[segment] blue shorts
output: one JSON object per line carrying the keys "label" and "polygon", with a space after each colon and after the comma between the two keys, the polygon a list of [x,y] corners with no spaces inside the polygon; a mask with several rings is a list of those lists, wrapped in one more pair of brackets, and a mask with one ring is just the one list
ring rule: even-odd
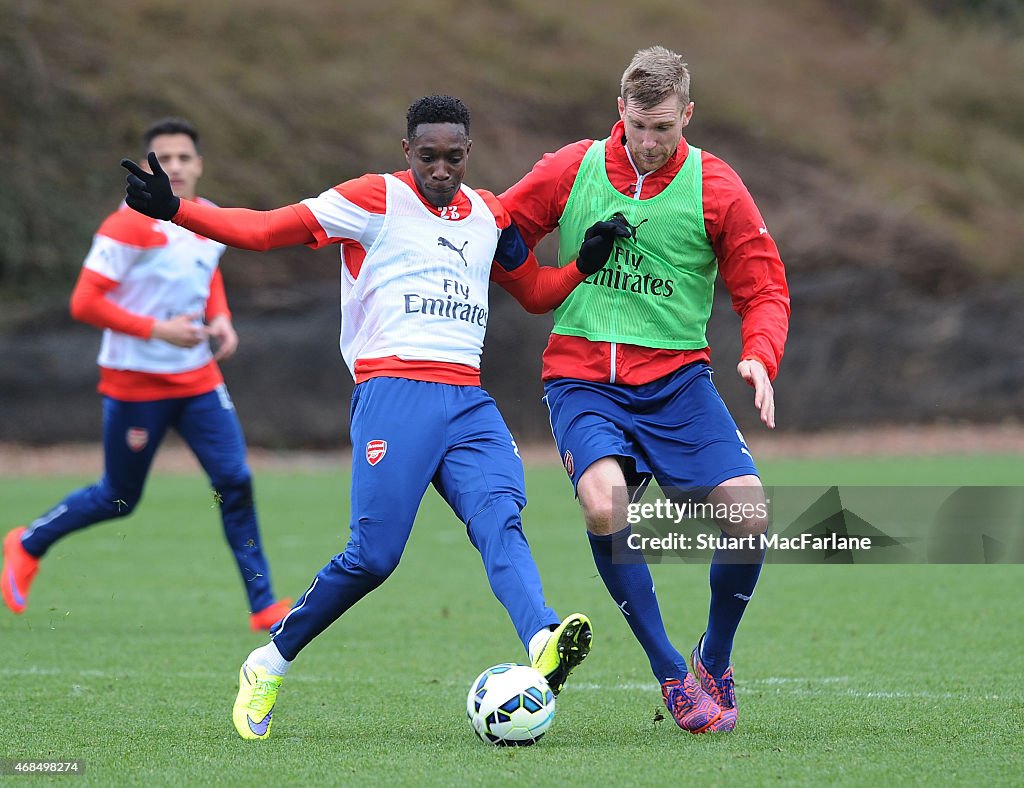
{"label": "blue shorts", "polygon": [[518,449],[493,400],[482,388],[384,377],[363,381],[354,388],[351,404],[351,436],[353,447],[351,507],[352,546],[360,553],[373,554],[381,550],[401,550],[409,536],[419,505],[428,487],[433,485],[464,524],[500,497],[508,497],[520,511],[526,504],[524,473]]}
{"label": "blue shorts", "polygon": [[708,364],[697,361],[651,383],[635,386],[598,383],[574,379],[556,379],[545,383],[545,399],[549,409],[552,429],[558,451],[575,488],[588,466],[604,457],[623,457],[627,484],[632,487],[644,487],[652,476],[662,488],[671,487],[695,492],[701,498],[722,482],[738,476],[758,474],[755,465],[741,433],[712,382],[712,370]]}

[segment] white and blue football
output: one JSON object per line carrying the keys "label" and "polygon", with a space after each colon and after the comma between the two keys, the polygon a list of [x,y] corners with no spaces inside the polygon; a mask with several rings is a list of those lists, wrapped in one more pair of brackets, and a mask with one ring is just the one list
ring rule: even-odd
{"label": "white and blue football", "polygon": [[506,663],[491,667],[481,673],[472,684],[467,699],[467,713],[471,726],[480,739],[488,743],[501,746],[527,746],[536,743],[550,727],[555,713],[555,698],[545,678],[536,670],[529,666]]}

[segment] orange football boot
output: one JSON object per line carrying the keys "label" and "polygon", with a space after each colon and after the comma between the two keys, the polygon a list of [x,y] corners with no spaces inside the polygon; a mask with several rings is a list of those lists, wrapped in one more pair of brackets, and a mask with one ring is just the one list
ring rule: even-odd
{"label": "orange football boot", "polygon": [[9,531],[3,542],[3,566],[0,572],[0,588],[4,602],[13,613],[21,615],[27,604],[30,587],[39,567],[39,559],[29,554],[22,545],[21,536],[26,529],[22,526]]}
{"label": "orange football boot", "polygon": [[255,632],[270,630],[276,623],[285,617],[292,607],[292,600],[288,599],[282,599],[259,611],[252,613],[250,617],[250,628]]}

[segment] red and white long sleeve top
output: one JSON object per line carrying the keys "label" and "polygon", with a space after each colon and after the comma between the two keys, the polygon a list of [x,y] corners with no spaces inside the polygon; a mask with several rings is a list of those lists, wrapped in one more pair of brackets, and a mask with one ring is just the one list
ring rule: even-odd
{"label": "red and white long sleeve top", "polygon": [[[719,271],[737,313],[741,316],[742,358],[760,360],[771,378],[776,376],[787,336],[790,310],[788,287],[778,249],[747,189],[733,169],[717,157],[702,150],[703,204],[706,231],[718,260]],[[569,377],[599,382],[640,385],[662,377],[696,360],[710,361],[710,348],[691,350],[669,350],[617,343],[591,341],[582,337],[552,334],[544,354],[542,377],[546,380]],[[583,158],[594,140],[581,140],[544,156],[526,176],[499,197],[530,248],[558,226]],[[612,128],[605,155],[605,169],[613,188],[640,201],[660,194],[677,175],[690,149],[684,138],[673,157],[658,170],[641,175],[635,167],[624,144],[624,127],[621,121]]]}
{"label": "red and white long sleeve top", "polygon": [[[139,401],[199,395],[215,389],[223,380],[208,343],[203,342],[189,349],[151,338],[154,322],[182,314],[197,313],[197,322],[221,315],[230,316],[219,266],[224,246],[167,221],[157,221],[122,206],[98,228],[69,303],[74,319],[104,329],[98,361],[100,371],[99,392],[117,399]],[[213,206],[206,200],[195,203]]]}

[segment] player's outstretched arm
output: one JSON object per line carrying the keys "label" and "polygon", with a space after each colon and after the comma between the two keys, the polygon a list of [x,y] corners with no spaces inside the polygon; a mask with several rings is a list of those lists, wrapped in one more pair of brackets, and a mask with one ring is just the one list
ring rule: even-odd
{"label": "player's outstretched arm", "polygon": [[156,219],[169,220],[202,236],[241,249],[260,251],[289,246],[315,243],[316,239],[311,228],[317,224],[308,207],[301,204],[291,205],[269,211],[259,211],[240,208],[223,208],[197,201],[183,201],[172,194],[170,182],[152,151],[148,158],[153,173],[148,173],[132,161],[123,158],[120,165],[129,171],[126,181],[126,202],[132,209]]}
{"label": "player's outstretched arm", "polygon": [[548,266],[540,266],[532,250],[523,262],[511,274],[499,268],[497,260],[492,269],[492,279],[516,299],[525,310],[532,314],[544,314],[560,306],[572,290],[586,278],[575,266],[569,265],[560,268]]}
{"label": "player's outstretched arm", "polygon": [[576,286],[607,263],[615,238],[632,236],[632,228],[615,216],[612,220],[595,223],[587,231],[575,264],[560,268],[539,266],[534,254],[525,244],[514,224],[503,231],[495,261],[496,272],[491,276],[530,313],[543,314],[560,306]]}

